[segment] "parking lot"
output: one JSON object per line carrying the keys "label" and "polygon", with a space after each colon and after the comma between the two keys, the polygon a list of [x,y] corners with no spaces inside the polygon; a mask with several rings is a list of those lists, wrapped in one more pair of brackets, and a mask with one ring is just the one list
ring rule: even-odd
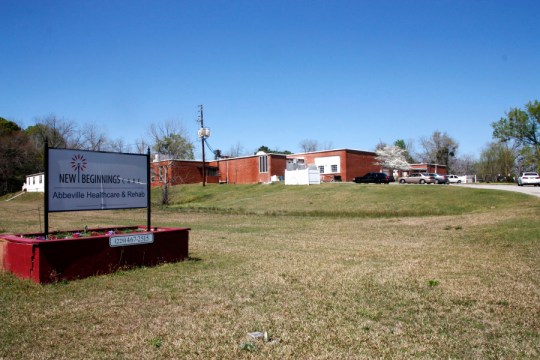
{"label": "parking lot", "polygon": [[540,187],[532,186],[519,186],[516,184],[481,184],[475,183],[477,184],[453,184],[450,186],[459,186],[466,187],[487,189],[500,190],[512,191],[519,192],[535,196],[540,197]]}

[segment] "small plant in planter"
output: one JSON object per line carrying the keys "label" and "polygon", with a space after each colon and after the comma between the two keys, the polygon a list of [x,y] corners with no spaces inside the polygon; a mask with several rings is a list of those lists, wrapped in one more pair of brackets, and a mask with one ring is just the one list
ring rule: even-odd
{"label": "small plant in planter", "polygon": [[[102,236],[111,236],[117,234],[128,234],[148,231],[142,228],[136,227],[104,229],[94,230],[89,230],[87,226],[85,226],[83,231],[61,232],[55,232],[51,233],[46,237],[42,234],[23,234],[18,236],[31,239],[40,240],[47,240],[70,239],[74,239],[87,237]],[[154,231],[158,230],[155,227],[153,230]]]}

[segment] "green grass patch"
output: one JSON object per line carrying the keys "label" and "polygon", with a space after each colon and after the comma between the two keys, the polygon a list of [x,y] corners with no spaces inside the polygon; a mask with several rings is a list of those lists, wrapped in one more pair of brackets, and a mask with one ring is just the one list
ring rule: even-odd
{"label": "green grass patch", "polygon": [[282,184],[262,185],[208,185],[204,187],[197,185],[176,186],[170,189],[171,203],[169,208],[182,211],[234,214],[334,217],[366,217],[370,218],[387,217],[403,217],[456,215],[474,212],[484,212],[511,207],[523,202],[534,204],[534,199],[522,194],[447,186],[364,185],[346,183],[342,184],[322,184],[318,186],[286,186]]}
{"label": "green grass patch", "polygon": [[[421,186],[334,184],[306,187],[287,187],[277,185],[241,185],[181,186],[172,188],[172,207],[153,207],[154,225],[190,227],[190,260],[178,263],[132,269],[76,281],[40,286],[0,272],[0,358],[106,359],[111,358],[262,358],[266,359],[309,358],[474,358],[540,358],[540,237],[539,199],[519,194],[444,186]],[[54,228],[68,229],[144,224],[145,210],[57,213],[51,219]],[[11,232],[22,232],[36,226],[35,215],[30,210],[39,206],[39,200],[0,202],[1,227]],[[268,333],[268,340],[249,338],[251,332]]]}

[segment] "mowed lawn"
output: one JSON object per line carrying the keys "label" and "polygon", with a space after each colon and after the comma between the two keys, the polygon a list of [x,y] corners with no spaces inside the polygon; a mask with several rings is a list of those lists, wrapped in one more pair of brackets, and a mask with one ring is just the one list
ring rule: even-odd
{"label": "mowed lawn", "polygon": [[[122,271],[114,274],[42,286],[0,272],[0,359],[220,358],[302,359],[423,358],[473,358],[540,359],[540,199],[516,193],[445,186],[329,184],[306,187],[288,187],[277,185],[241,185],[178,186],[171,189],[171,203],[167,208],[158,205],[159,189],[154,190],[153,225],[191,227],[189,261]],[[51,213],[50,228],[62,230],[88,227],[145,224],[145,210]],[[0,201],[0,231],[14,233],[39,231],[43,199],[34,193],[9,202]],[[251,339],[250,332],[266,332],[267,338]]]}

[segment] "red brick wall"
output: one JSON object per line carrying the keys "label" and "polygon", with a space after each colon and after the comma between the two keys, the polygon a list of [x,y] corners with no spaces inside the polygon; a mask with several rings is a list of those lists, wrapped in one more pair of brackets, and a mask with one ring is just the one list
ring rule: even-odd
{"label": "red brick wall", "polygon": [[287,156],[283,155],[272,155],[269,159],[269,167],[270,165],[269,171],[271,175],[275,175],[279,177],[283,177],[284,178],[287,162]]}
{"label": "red brick wall", "polygon": [[354,177],[361,176],[369,172],[377,172],[381,171],[381,166],[376,164],[376,154],[369,152],[361,152],[357,151],[353,152],[349,151],[347,154],[347,162],[346,173],[343,177],[343,181],[353,181]]}
{"label": "red brick wall", "polygon": [[267,183],[271,181],[271,175],[284,176],[286,165],[286,155],[268,154],[268,173],[259,173],[259,156],[257,155],[246,157],[224,159],[211,162],[210,165],[219,167],[219,182],[227,182],[231,184],[246,184]]}
{"label": "red brick wall", "polygon": [[[151,166],[154,172],[151,184],[152,187],[163,185],[163,181],[160,181],[159,174],[159,167],[165,168],[162,170],[167,173],[167,178],[171,185],[187,184],[202,183],[202,161],[187,161],[175,160],[173,161],[163,161],[156,163],[151,163]],[[206,181],[209,183],[217,183],[219,179],[217,176],[207,176]]]}

